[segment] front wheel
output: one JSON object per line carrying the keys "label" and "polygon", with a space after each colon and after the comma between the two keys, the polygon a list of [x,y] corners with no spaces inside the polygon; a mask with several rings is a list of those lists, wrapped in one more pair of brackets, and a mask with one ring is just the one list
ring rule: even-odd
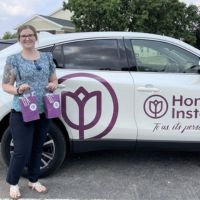
{"label": "front wheel", "polygon": [[[49,175],[50,174],[51,174],[61,166],[65,158],[67,152],[66,147],[66,141],[61,131],[56,125],[52,123],[50,126],[49,132],[48,132],[46,140],[43,146],[40,171],[40,177],[44,177]],[[3,159],[7,166],[8,164],[9,166],[10,158],[14,150],[14,146],[9,126],[4,133],[2,138],[1,145],[1,151]],[[27,170],[25,167],[23,174],[25,176],[27,176]]]}

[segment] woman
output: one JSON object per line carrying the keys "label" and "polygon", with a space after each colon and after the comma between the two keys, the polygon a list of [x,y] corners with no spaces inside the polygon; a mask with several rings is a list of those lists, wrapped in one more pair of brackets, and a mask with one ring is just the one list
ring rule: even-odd
{"label": "woman", "polygon": [[[35,44],[38,39],[36,31],[34,27],[30,25],[24,25],[19,28],[17,32],[18,34],[18,40],[22,46],[22,50],[21,52],[8,57],[6,63],[3,76],[2,87],[4,91],[13,95],[14,95],[10,119],[10,128],[14,144],[14,152],[11,158],[6,181],[10,184],[10,197],[13,199],[17,199],[21,197],[21,195],[18,184],[22,171],[27,164],[28,170],[28,180],[29,178],[28,186],[40,193],[46,192],[47,188],[40,183],[38,179],[40,172],[40,167],[42,148],[43,144],[45,141],[49,126],[49,119],[45,118],[43,101],[43,97],[47,91],[54,91],[57,87],[58,83],[55,71],[55,65],[52,58],[52,54],[48,53],[40,52],[35,48]],[[34,91],[37,100],[37,104],[40,114],[40,119],[29,122],[24,122],[22,116],[21,110],[19,102],[19,98],[23,93]]]}

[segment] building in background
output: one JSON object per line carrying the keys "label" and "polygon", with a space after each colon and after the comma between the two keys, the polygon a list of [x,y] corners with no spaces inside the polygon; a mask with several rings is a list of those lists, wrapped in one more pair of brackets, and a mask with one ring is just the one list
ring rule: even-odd
{"label": "building in background", "polygon": [[41,32],[44,31],[49,32],[54,34],[65,33],[75,32],[75,28],[74,25],[71,20],[71,16],[74,15],[68,10],[64,10],[61,8],[48,15],[49,16],[41,15],[34,15],[34,16],[23,23],[18,25],[15,29],[22,25],[28,24],[32,25],[36,28],[37,32]]}

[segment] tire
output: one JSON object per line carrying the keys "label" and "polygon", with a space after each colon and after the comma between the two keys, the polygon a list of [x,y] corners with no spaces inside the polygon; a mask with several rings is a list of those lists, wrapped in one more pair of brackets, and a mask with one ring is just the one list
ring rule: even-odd
{"label": "tire", "polygon": [[[62,164],[66,156],[66,141],[64,136],[60,129],[54,124],[52,123],[50,127],[49,131],[47,135],[47,138],[43,146],[42,158],[41,161],[40,173],[40,177],[45,177],[51,174],[59,168]],[[8,167],[9,164],[11,155],[14,149],[14,146],[12,141],[12,137],[10,132],[10,128],[8,127],[4,133],[2,138],[1,145],[1,151],[3,160]],[[26,177],[27,175],[27,171],[26,166],[25,168],[22,175]]]}

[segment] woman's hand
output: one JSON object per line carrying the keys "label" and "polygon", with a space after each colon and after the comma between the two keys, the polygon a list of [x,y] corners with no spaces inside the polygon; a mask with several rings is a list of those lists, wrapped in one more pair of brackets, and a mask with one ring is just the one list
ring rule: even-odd
{"label": "woman's hand", "polygon": [[50,91],[52,92],[56,90],[58,85],[58,83],[54,82],[49,82],[46,88]]}
{"label": "woman's hand", "polygon": [[29,85],[25,83],[26,84],[21,84],[18,88],[18,93],[21,94],[22,94],[26,91],[30,89],[30,86]]}

